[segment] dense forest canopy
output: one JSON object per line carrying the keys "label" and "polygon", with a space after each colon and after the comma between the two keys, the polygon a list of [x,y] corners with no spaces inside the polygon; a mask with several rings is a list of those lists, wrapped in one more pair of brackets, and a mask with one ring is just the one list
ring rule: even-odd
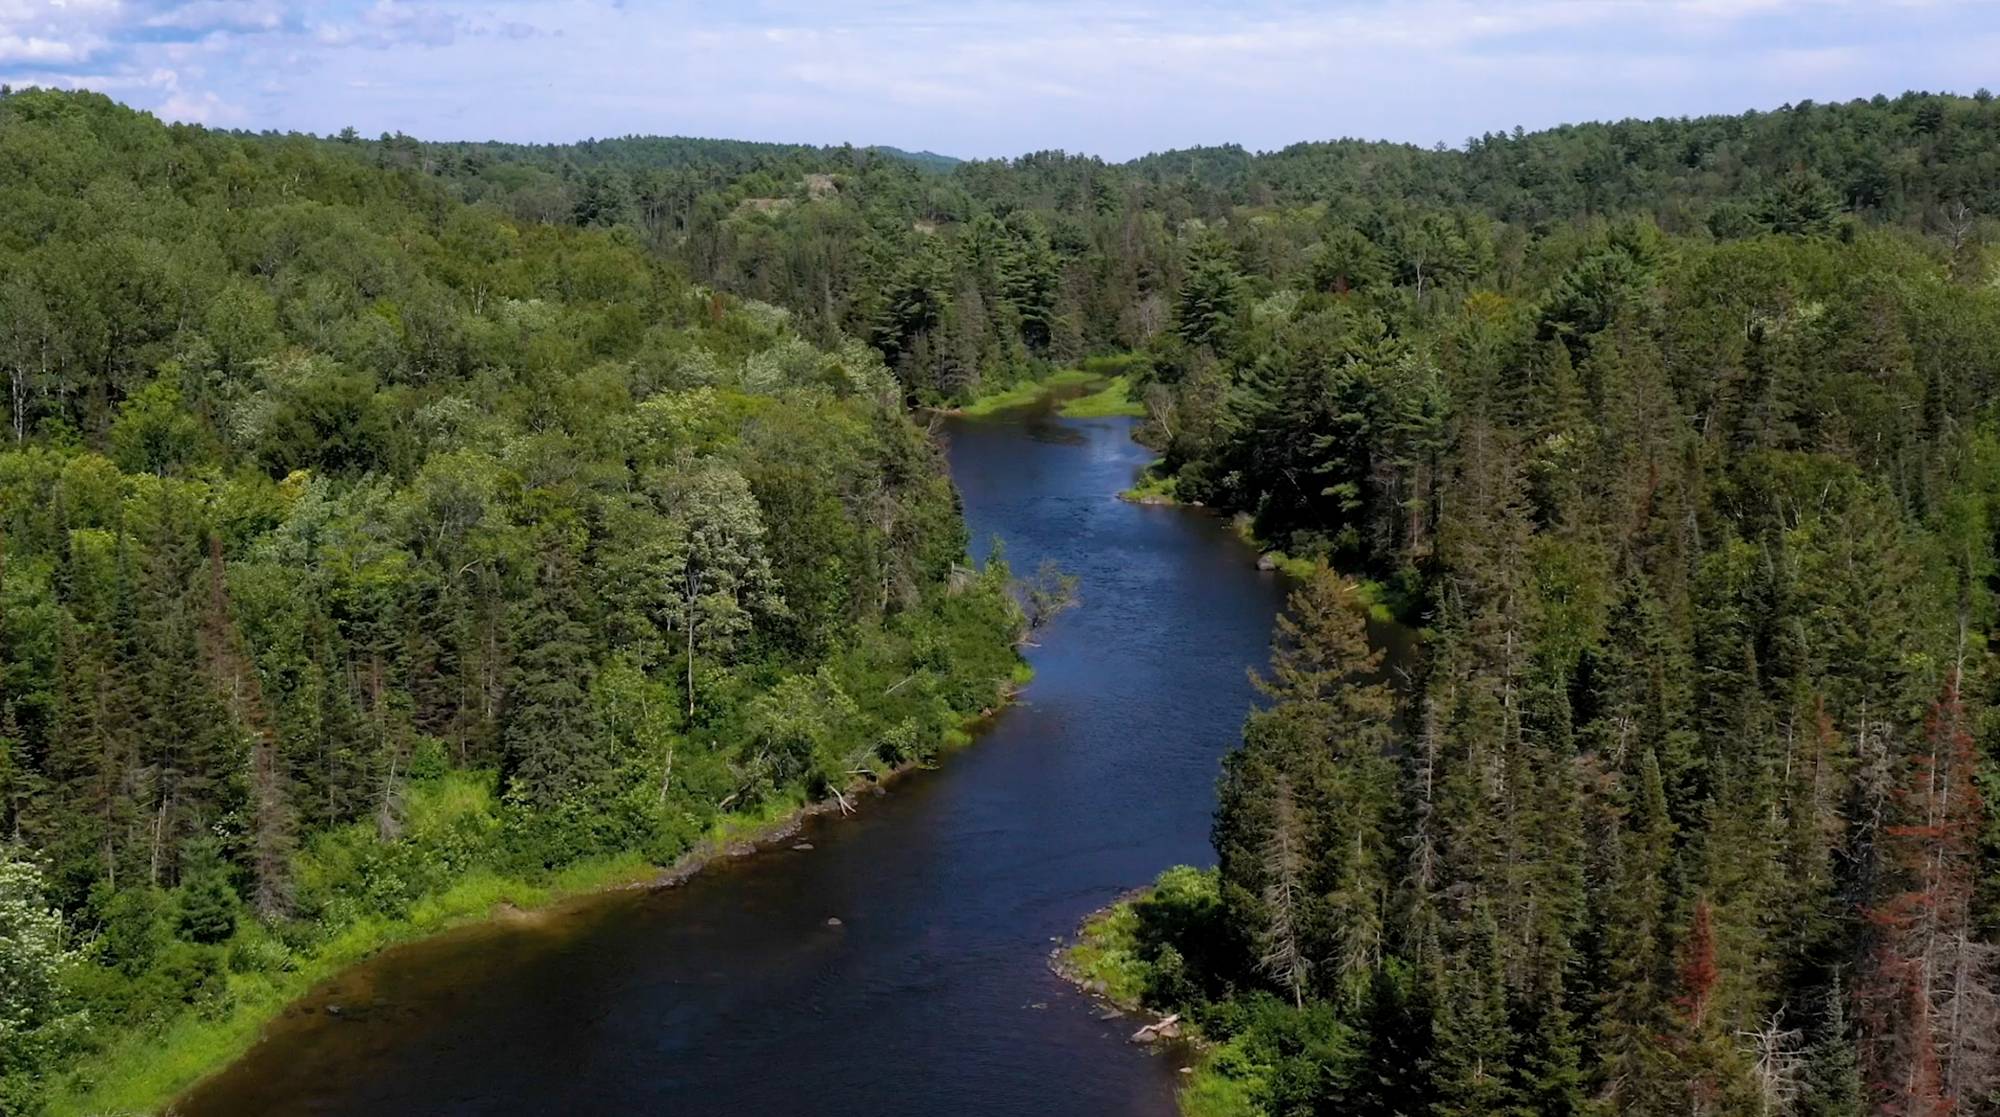
{"label": "dense forest canopy", "polygon": [[270,143],[162,124],[95,96],[26,92],[0,99],[0,356],[10,387],[9,429],[0,456],[0,1112],[35,1112],[53,1089],[88,1095],[92,1051],[138,1042],[191,1016],[224,1019],[331,950],[439,906],[466,880],[535,879],[583,859],[636,854],[663,865],[708,833],[723,812],[759,816],[936,751],[1011,676],[1016,620],[1001,571],[971,572],[952,486],[873,350],[809,344],[780,309],[696,287],[621,231],[529,225],[452,199],[437,182],[296,142]]}
{"label": "dense forest canopy", "polygon": [[[718,286],[788,306],[814,337],[868,337],[916,401],[953,401],[1088,355],[1136,351],[1160,490],[1242,515],[1268,543],[1373,581],[1360,591],[1325,573],[1302,589],[1221,794],[1218,877],[1177,878],[1139,910],[1150,998],[1194,1017],[1221,1048],[1188,1103],[1226,1113],[1993,1113],[1999,1018],[1991,632],[2000,292],[1988,242],[2000,204],[2000,108],[1979,97],[1915,95],[1731,117],[1620,123],[1477,137],[1456,151],[1341,140],[1258,155],[1231,148],[1168,153],[1120,166],[1054,152],[960,166],[944,179],[853,155],[779,156],[743,175],[650,167],[636,155],[587,171],[548,167],[581,200],[571,220],[611,219]],[[1425,664],[1399,689],[1377,684],[1359,623],[1365,600],[1427,627]],[[691,204],[659,210],[642,202],[663,172],[707,179]],[[440,180],[507,208],[511,199],[446,169]]]}
{"label": "dense forest canopy", "polygon": [[[1357,141],[1168,152],[1121,165],[1057,152],[947,166],[894,153],[636,137],[557,147],[223,134],[164,127],[93,97],[19,93],[0,102],[0,359],[10,375],[14,449],[1,456],[0,659],[11,904],[0,909],[22,992],[0,1007],[7,1105],[34,1106],[38,1077],[77,1051],[214,1004],[354,919],[391,917],[469,865],[518,873],[620,848],[671,857],[720,811],[820,790],[860,756],[872,766],[924,751],[991,697],[1015,624],[995,575],[970,576],[948,483],[898,403],[954,404],[1088,357],[1118,356],[1146,410],[1155,491],[1235,514],[1260,541],[1323,569],[1301,585],[1220,792],[1217,872],[1175,874],[1135,910],[1144,994],[1218,1045],[1186,1104],[1214,1114],[1975,1114],[2000,1113],[2000,788],[1992,660],[2000,378],[2000,109],[1984,91],[1480,136],[1453,150]],[[1384,681],[1361,628],[1369,608],[1423,626],[1425,655],[1410,677]]]}
{"label": "dense forest canopy", "polygon": [[490,201],[523,221],[625,226],[708,282],[794,310],[806,334],[874,340],[918,399],[953,399],[1095,352],[1160,349],[1177,337],[1190,276],[1205,262],[1231,265],[1203,282],[1242,281],[1238,311],[1284,291],[1361,287],[1378,278],[1424,306],[1436,285],[1532,296],[1551,279],[1532,268],[1562,266],[1593,224],[1642,217],[1664,234],[1720,243],[1775,232],[1833,231],[1844,221],[1909,229],[1964,246],[2000,208],[2000,109],[1985,91],[1971,98],[1918,93],[1730,116],[1591,124],[1475,136],[1457,150],[1355,140],[1300,144],[1269,154],[1224,147],[1168,152],[1121,164],[1056,151],[962,163],[941,175],[879,149],[826,149],[635,136],[561,147],[421,143],[405,136],[344,140],[364,158],[429,174],[457,197]]}

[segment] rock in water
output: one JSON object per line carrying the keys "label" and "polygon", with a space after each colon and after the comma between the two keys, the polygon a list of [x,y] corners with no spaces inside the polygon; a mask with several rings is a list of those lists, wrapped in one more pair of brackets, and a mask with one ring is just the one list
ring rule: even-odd
{"label": "rock in water", "polygon": [[1130,1039],[1131,1043],[1149,1043],[1179,1038],[1181,1031],[1179,1014],[1174,1014],[1154,1023],[1142,1027],[1133,1033]]}

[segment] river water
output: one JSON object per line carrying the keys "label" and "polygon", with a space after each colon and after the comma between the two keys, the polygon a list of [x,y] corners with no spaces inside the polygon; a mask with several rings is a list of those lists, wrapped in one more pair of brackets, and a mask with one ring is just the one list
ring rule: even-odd
{"label": "river water", "polygon": [[1262,663],[1283,587],[1217,519],[1188,509],[1137,506],[1115,499],[1147,459],[1125,419],[1072,421],[1036,409],[949,425],[949,457],[978,553],[997,535],[1018,572],[1051,557],[1081,577],[1081,603],[1041,633],[1034,682],[968,749],[864,802],[856,817],[808,822],[804,851],[783,848],[714,868],[677,889],[599,896],[545,918],[487,923],[386,952],[315,991],[244,1058],[181,1099],[180,1114],[764,1114],[1171,1115],[1178,1063],[1127,1044],[1132,1020],[1098,1021],[1094,1005],[1048,972],[1047,952],[1089,912],[1176,862],[1207,863],[1215,779],[1251,699],[1245,668]]}

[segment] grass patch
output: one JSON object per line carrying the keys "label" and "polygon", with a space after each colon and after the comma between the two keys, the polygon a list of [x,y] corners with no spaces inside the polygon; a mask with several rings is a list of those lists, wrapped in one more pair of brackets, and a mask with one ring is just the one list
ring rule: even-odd
{"label": "grass patch", "polygon": [[982,395],[958,409],[960,414],[975,417],[987,416],[1002,411],[1034,404],[1055,390],[1090,384],[1097,379],[1094,374],[1078,369],[1068,369],[1056,372],[1040,380],[1023,381],[1000,391]]}
{"label": "grass patch", "polygon": [[1180,1051],[1194,1056],[1193,1073],[1177,1093],[1178,1108],[1185,1117],[1253,1117],[1266,1111],[1260,1100],[1270,1069],[1248,1035],[1211,1037],[1205,1026],[1205,1000],[1187,981],[1190,960],[1181,950],[1199,950],[1199,943],[1213,933],[1221,911],[1217,872],[1181,866],[1164,871],[1153,886],[1130,894],[1090,917],[1057,961],[1057,971],[1077,985],[1096,992],[1128,1011],[1179,1012],[1189,1045]]}
{"label": "grass patch", "polygon": [[1154,504],[1178,504],[1178,476],[1162,471],[1163,460],[1153,462],[1144,470],[1134,486],[1120,493],[1120,498],[1135,503]]}
{"label": "grass patch", "polygon": [[1235,1040],[1218,1051],[1205,1056],[1196,1064],[1187,1084],[1178,1091],[1176,1099],[1182,1117],[1258,1117],[1263,1111],[1256,1098],[1260,1078],[1222,1072],[1217,1068],[1220,1063],[1236,1061]]}
{"label": "grass patch", "polygon": [[[1424,599],[1418,578],[1414,570],[1407,570],[1387,582],[1374,578],[1349,579],[1371,618],[1380,622],[1411,624],[1417,623]],[[1312,558],[1291,556],[1281,549],[1265,549],[1265,543],[1256,535],[1249,515],[1239,514],[1232,522],[1233,530],[1243,541],[1262,552],[1261,556],[1275,564],[1274,568],[1295,579],[1303,581],[1311,577],[1320,561]],[[1142,482],[1141,486],[1126,492],[1127,499],[1136,499],[1147,482]]]}
{"label": "grass patch", "polygon": [[1306,580],[1314,574],[1317,564],[1315,560],[1291,556],[1280,550],[1272,550],[1264,554],[1276,564],[1276,569],[1297,580]]}
{"label": "grass patch", "polygon": [[1123,900],[1092,916],[1081,928],[1077,942],[1065,949],[1063,961],[1069,972],[1085,983],[1101,983],[1106,997],[1123,1007],[1137,1007],[1146,991],[1151,967],[1139,954],[1139,918],[1134,906],[1149,891]]}
{"label": "grass patch", "polygon": [[1042,403],[1057,395],[1063,397],[1057,413],[1068,418],[1144,417],[1144,405],[1132,398],[1131,389],[1136,377],[1150,367],[1150,359],[1143,354],[1131,353],[1087,358],[1078,367],[1059,370],[1041,378],[1021,381],[980,395],[956,410],[961,415],[979,417]]}
{"label": "grass patch", "polygon": [[1147,411],[1142,403],[1131,398],[1131,379],[1122,374],[1111,378],[1101,390],[1065,402],[1058,411],[1062,417],[1072,418],[1144,417]]}

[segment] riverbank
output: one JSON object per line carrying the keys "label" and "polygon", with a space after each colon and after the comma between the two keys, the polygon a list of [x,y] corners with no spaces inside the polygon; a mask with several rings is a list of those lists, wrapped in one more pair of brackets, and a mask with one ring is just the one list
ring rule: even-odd
{"label": "riverbank", "polygon": [[[616,890],[676,888],[711,867],[786,845],[812,817],[857,813],[856,803],[972,744],[981,728],[1006,707],[1032,678],[1032,668],[1017,658],[1010,677],[994,681],[995,702],[961,718],[927,757],[907,760],[855,778],[834,794],[818,800],[786,795],[754,810],[720,815],[679,855],[662,865],[636,849],[585,858],[542,873],[510,873],[482,865],[465,872],[440,891],[413,900],[400,918],[360,917],[345,925],[311,950],[290,950],[278,930],[249,923],[229,945],[223,988],[208,1004],[190,1007],[156,1029],[134,1028],[75,1068],[47,1104],[52,1117],[95,1117],[102,1114],[171,1112],[172,1102],[255,1047],[269,1026],[345,972],[388,951],[489,922],[540,922]],[[412,785],[407,810],[412,840],[493,823],[498,811],[492,772],[454,770]],[[283,956],[276,969],[263,965],[274,952]]]}
{"label": "riverbank", "polygon": [[190,1009],[157,1031],[135,1029],[73,1070],[70,1078],[47,1103],[52,1117],[158,1112],[200,1081],[237,1059],[257,1043],[266,1027],[312,991],[349,968],[392,948],[487,920],[545,914],[561,904],[612,889],[644,884],[661,870],[640,855],[626,854],[582,860],[540,880],[489,872],[470,873],[446,891],[416,903],[404,920],[368,920],[345,928],[318,951],[288,958],[286,970],[228,975],[227,1009],[217,1016]]}
{"label": "riverbank", "polygon": [[1104,382],[1102,387],[1092,393],[1062,402],[1057,412],[1061,417],[1079,419],[1120,417],[1143,418],[1146,414],[1145,405],[1131,396],[1132,382],[1130,375],[1120,373],[1112,376]]}
{"label": "riverbank", "polygon": [[[1374,620],[1416,627],[1421,626],[1420,605],[1424,599],[1421,590],[1407,578],[1387,581],[1374,578],[1348,578]],[[1310,577],[1320,560],[1291,555],[1258,536],[1248,515],[1238,512],[1229,525],[1238,537],[1257,551],[1259,569],[1281,572],[1298,581]],[[1140,505],[1203,508],[1202,503],[1178,499],[1178,476],[1161,471],[1157,460],[1144,469],[1133,486],[1118,493],[1121,500]]]}
{"label": "riverbank", "polygon": [[[643,863],[608,896],[480,921],[358,965],[273,1024],[247,1055],[181,1098],[187,1117],[425,1112],[706,1112],[719,1097],[745,1112],[866,1114],[968,1111],[1060,1117],[1171,1117],[1182,1064],[1126,1042],[1137,1025],[1049,1005],[1049,941],[1074,929],[1076,895],[1105,897],[1170,865],[1204,857],[1217,760],[1252,696],[1244,669],[1263,657],[1283,584],[1252,569],[1255,556],[1209,519],[1109,500],[1150,457],[1128,438],[1127,421],[1073,423],[1037,408],[995,421],[948,421],[946,444],[975,558],[996,538],[1019,565],[1050,559],[1082,578],[1084,600],[1037,637],[1034,685],[935,771],[860,800],[855,817],[805,818],[803,832],[728,830],[732,843],[706,850],[710,868],[672,887]],[[991,685],[972,703],[969,685],[898,684],[916,667],[1002,677],[1009,666],[948,642],[962,625],[902,625],[907,638],[841,683],[861,703],[908,701],[913,713],[946,698],[968,714],[995,705]],[[682,757],[674,792],[712,805],[742,783],[739,775],[704,780]],[[855,1074],[895,1051],[896,1075]],[[894,730],[902,710],[869,724]],[[1161,653],[1200,646],[1197,658]]]}
{"label": "riverbank", "polygon": [[970,418],[987,417],[1006,410],[1032,405],[1051,395],[1067,390],[1081,390],[1102,379],[1095,374],[1079,369],[1063,369],[1038,380],[1023,381],[999,391],[983,395],[957,408],[939,409],[946,413]]}
{"label": "riverbank", "polygon": [[1179,1062],[1185,1081],[1175,1096],[1182,1117],[1258,1117],[1253,1097],[1254,1082],[1245,1079],[1229,1043],[1215,1044],[1179,1006],[1163,1006],[1160,999],[1174,995],[1181,958],[1171,945],[1159,941],[1157,927],[1219,904],[1214,872],[1179,866],[1165,871],[1154,884],[1128,892],[1086,917],[1073,940],[1051,952],[1050,969],[1078,990],[1143,1023],[1132,1033],[1132,1042],[1152,1043]]}
{"label": "riverbank", "polygon": [[960,406],[931,408],[937,413],[971,418],[986,417],[1016,409],[1046,404],[1059,417],[1078,419],[1122,417],[1144,418],[1145,404],[1133,398],[1134,369],[1145,360],[1141,355],[1128,354],[1120,356],[1087,358],[1077,367],[1057,370],[1039,378],[1024,380],[995,391],[987,392]]}

